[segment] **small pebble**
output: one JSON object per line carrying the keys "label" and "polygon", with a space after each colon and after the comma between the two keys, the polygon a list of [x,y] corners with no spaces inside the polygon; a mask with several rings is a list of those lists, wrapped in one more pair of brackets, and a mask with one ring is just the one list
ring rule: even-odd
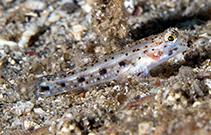
{"label": "small pebble", "polygon": [[44,115],[46,114],[45,110],[44,112],[42,108],[34,108],[33,111],[34,109],[34,113]]}
{"label": "small pebble", "polygon": [[74,12],[75,10],[79,8],[75,3],[66,2],[68,3],[65,3],[61,6],[61,10],[65,11],[69,14]]}
{"label": "small pebble", "polygon": [[24,4],[25,8],[33,10],[44,10],[47,6],[45,3],[39,0],[27,0]]}

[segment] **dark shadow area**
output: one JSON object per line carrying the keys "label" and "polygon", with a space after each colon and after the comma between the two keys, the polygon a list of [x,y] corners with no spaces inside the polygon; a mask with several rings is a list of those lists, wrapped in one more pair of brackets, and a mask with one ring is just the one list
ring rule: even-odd
{"label": "dark shadow area", "polygon": [[206,23],[206,21],[211,20],[211,8],[206,8],[208,9],[203,9],[199,12],[189,16],[181,16],[182,12],[178,13],[174,13],[174,15],[170,15],[170,16],[168,19],[158,18],[147,21],[149,22],[143,23],[142,23],[140,27],[135,29],[132,29],[130,30],[131,38],[135,40],[138,40],[145,37],[163,32],[165,30],[170,27],[177,27],[180,29],[186,29],[190,30],[195,28],[193,27],[195,24],[200,25],[202,25]]}

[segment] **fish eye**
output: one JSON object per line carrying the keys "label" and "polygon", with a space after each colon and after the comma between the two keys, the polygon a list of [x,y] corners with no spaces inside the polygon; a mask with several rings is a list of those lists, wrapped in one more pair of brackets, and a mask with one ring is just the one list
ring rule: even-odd
{"label": "fish eye", "polygon": [[164,40],[168,45],[172,45],[177,42],[179,35],[179,33],[174,29],[168,29],[165,34],[164,36]]}
{"label": "fish eye", "polygon": [[175,39],[175,37],[171,35],[169,36],[168,37],[168,41],[174,41]]}

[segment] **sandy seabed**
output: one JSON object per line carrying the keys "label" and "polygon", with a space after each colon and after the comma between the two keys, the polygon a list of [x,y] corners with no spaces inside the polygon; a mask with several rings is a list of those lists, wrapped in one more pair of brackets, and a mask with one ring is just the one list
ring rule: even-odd
{"label": "sandy seabed", "polygon": [[[39,0],[35,1],[31,0],[26,1],[22,0],[4,0],[0,2],[0,36],[0,130],[2,135],[30,134],[34,135],[43,134],[56,134],[60,135],[78,134],[86,134],[90,135],[101,134],[120,135],[163,134],[211,134],[211,95],[211,48],[211,0],[187,0],[183,1],[163,0],[133,0],[124,2],[119,0],[96,1],[88,0],[79,0],[75,1],[61,0]],[[108,52],[117,50],[129,43],[148,36],[162,32],[169,27],[176,27],[187,32],[190,38],[188,42],[188,50],[170,59],[161,65],[150,71],[151,76],[146,78],[132,77],[125,82],[117,80],[86,88],[84,90],[65,93],[58,95],[44,98],[37,95],[39,84],[44,79],[50,79],[61,78],[69,71],[81,72],[79,67],[97,60],[102,60],[103,54]]]}

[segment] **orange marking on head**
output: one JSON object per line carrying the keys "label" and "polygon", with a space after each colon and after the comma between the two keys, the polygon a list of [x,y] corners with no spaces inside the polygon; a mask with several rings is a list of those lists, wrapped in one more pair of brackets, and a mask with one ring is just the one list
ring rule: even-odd
{"label": "orange marking on head", "polygon": [[157,61],[160,57],[161,56],[154,53],[151,53],[146,55],[149,56],[151,58],[156,61],[156,59]]}
{"label": "orange marking on head", "polygon": [[163,51],[159,51],[158,53],[160,57],[163,53]]}
{"label": "orange marking on head", "polygon": [[162,40],[161,42],[157,42],[154,44],[159,45],[163,43],[163,42]]}

